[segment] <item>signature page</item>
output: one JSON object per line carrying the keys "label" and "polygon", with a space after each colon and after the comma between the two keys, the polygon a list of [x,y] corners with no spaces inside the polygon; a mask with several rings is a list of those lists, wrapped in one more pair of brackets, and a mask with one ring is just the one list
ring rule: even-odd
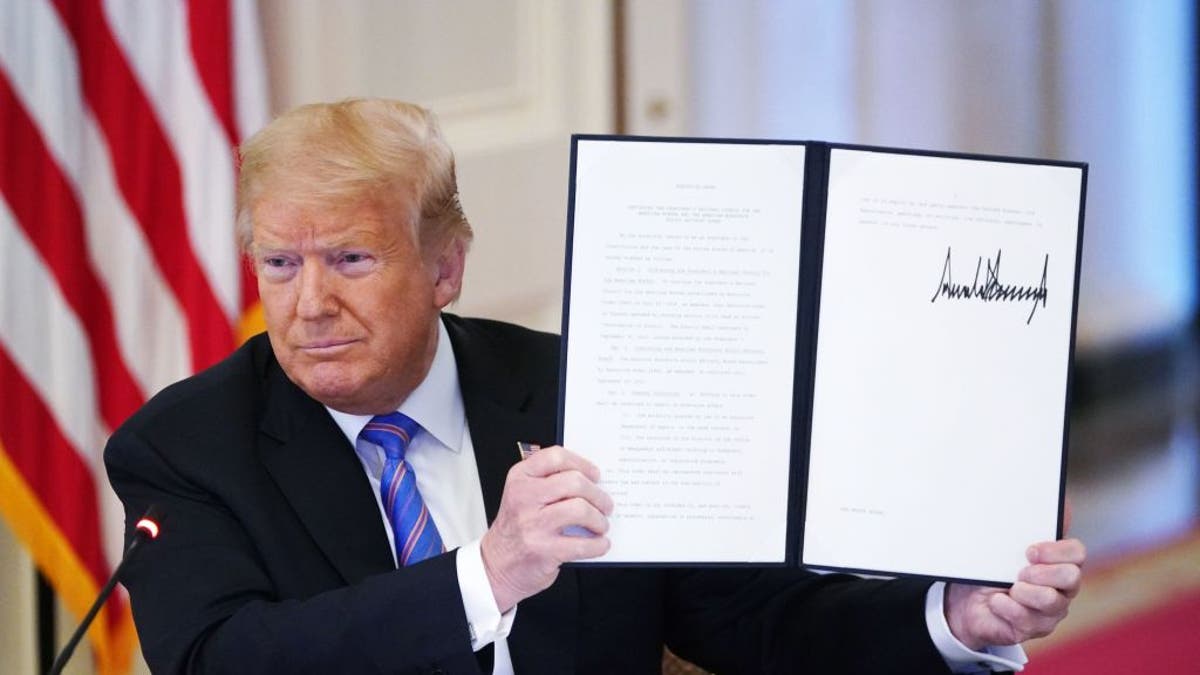
{"label": "signature page", "polygon": [[785,557],[804,156],[804,146],[579,139],[577,143],[563,414],[563,445],[596,462],[602,473],[601,485],[616,501],[609,534],[613,547],[600,563],[784,562]]}
{"label": "signature page", "polygon": [[802,558],[805,565],[1007,583],[1014,581],[1028,544],[1056,537],[1064,444],[1064,420],[1072,322],[1082,175],[1081,168],[833,149],[831,154],[814,389],[812,431]]}

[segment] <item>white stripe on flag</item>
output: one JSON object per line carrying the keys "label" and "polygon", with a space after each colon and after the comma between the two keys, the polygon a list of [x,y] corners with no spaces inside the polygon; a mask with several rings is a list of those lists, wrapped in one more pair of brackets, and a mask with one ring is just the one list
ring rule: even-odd
{"label": "white stripe on flag", "polygon": [[183,183],[183,201],[190,241],[208,281],[229,321],[234,324],[240,318],[240,260],[232,224],[235,185],[233,155],[221,125],[203,88],[190,52],[186,5],[177,0],[137,3],[107,0],[104,9],[113,33],[142,89],[146,94],[179,164]]}
{"label": "white stripe on flag", "polygon": [[[81,155],[81,144],[78,132],[61,113],[63,109],[80,110],[82,106],[78,66],[74,46],[61,23],[58,15],[46,0],[32,0],[25,2],[0,2],[0,63],[17,93],[24,101],[32,116],[33,107],[47,111],[37,122],[65,172],[72,175],[79,175],[78,160]],[[6,161],[19,161],[20,158],[5,157]]]}
{"label": "white stripe on flag", "polygon": [[261,31],[258,20],[258,10],[254,0],[232,0],[231,7],[232,11],[234,96],[235,118],[241,142],[255,133],[270,120],[265,93],[267,89],[265,60],[259,38]]}

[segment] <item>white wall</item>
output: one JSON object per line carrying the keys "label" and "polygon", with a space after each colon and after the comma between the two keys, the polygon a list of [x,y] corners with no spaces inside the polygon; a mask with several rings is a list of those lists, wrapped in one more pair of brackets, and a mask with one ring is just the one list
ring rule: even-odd
{"label": "white wall", "polygon": [[821,0],[700,0],[690,5],[691,102],[689,132],[699,135],[799,138],[1077,160],[1090,163],[1078,333],[1079,349],[1099,351],[1177,331],[1191,319],[1195,310],[1194,77],[1195,58],[1193,5],[1185,0],[1142,2],[1135,0],[1038,2],[999,0],[964,2],[953,0],[825,2]]}

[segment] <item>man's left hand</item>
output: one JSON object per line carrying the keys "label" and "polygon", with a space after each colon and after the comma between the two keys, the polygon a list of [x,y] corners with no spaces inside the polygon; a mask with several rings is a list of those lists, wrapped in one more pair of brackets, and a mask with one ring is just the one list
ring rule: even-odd
{"label": "man's left hand", "polygon": [[1086,557],[1085,546],[1077,538],[1039,543],[1029,547],[1026,554],[1030,564],[1019,572],[1017,581],[1008,590],[948,583],[945,598],[945,614],[951,631],[957,639],[970,649],[977,650],[987,646],[1014,645],[1029,639],[1049,635],[1067,614],[1069,605],[1080,589],[1081,569]]}

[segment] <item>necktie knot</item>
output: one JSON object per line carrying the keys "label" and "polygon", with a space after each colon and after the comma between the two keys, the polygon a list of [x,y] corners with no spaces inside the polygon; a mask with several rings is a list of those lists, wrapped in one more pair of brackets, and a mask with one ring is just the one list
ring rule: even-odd
{"label": "necktie knot", "polygon": [[420,428],[419,423],[399,412],[395,412],[384,415],[378,415],[372,418],[360,433],[360,437],[381,447],[390,460],[402,460],[406,449],[411,441],[416,435]]}

